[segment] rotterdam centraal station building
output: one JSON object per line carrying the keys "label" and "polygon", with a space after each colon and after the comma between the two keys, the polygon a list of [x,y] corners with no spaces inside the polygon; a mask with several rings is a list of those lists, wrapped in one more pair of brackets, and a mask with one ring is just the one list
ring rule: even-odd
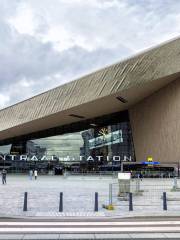
{"label": "rotterdam centraal station building", "polygon": [[[175,39],[143,52],[125,60],[99,70],[73,81],[1,110],[0,111],[0,166],[5,167],[11,171],[25,171],[35,167],[43,171],[51,169],[65,167],[75,171],[88,171],[119,170],[123,161],[126,170],[138,169],[136,167],[149,168],[143,164],[150,155],[156,164],[150,168],[170,167],[178,166],[180,161],[180,39]],[[68,70],[71,71],[71,65]]]}

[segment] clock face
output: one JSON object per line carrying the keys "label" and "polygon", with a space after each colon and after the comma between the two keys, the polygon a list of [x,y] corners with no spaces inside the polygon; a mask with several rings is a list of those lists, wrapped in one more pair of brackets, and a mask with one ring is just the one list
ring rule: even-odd
{"label": "clock face", "polygon": [[103,136],[105,138],[108,133],[108,129],[106,128],[102,128],[99,130],[99,134],[97,135]]}

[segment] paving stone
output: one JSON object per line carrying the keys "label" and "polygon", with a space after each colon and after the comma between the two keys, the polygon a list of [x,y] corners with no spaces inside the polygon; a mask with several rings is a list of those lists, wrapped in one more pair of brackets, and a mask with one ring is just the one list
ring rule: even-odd
{"label": "paving stone", "polygon": [[47,216],[52,217],[100,217],[107,216],[104,213],[100,212],[84,212],[79,211],[75,212],[61,212],[63,213],[59,212],[38,212],[34,215],[36,215],[36,217],[46,217],[44,216],[49,217]]}
{"label": "paving stone", "polygon": [[59,234],[25,234],[23,240],[59,240],[60,237]]}
{"label": "paving stone", "polygon": [[94,240],[95,239],[95,235],[93,234],[60,234],[60,240],[64,239],[68,240],[67,239],[71,240],[74,239],[83,239],[86,240],[84,239],[91,240],[91,239]]}
{"label": "paving stone", "polygon": [[131,239],[130,235],[128,234],[95,234],[95,239]]}
{"label": "paving stone", "polygon": [[129,236],[133,239],[149,239],[147,238],[152,239],[162,239],[160,238],[164,239],[166,236],[165,237],[164,233],[130,233]]}
{"label": "paving stone", "polygon": [[22,240],[24,236],[23,234],[0,234],[0,240]]}
{"label": "paving stone", "polygon": [[180,239],[180,233],[164,233],[165,237],[168,239]]}

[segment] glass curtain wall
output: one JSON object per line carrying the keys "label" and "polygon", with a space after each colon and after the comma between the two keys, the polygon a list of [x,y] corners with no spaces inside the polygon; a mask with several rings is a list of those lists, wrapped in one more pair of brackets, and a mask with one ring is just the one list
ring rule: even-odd
{"label": "glass curtain wall", "polygon": [[54,174],[61,174],[65,171],[69,171],[73,173],[84,172],[84,173],[106,171],[116,171],[120,170],[121,161],[128,161],[133,162],[135,159],[132,136],[130,125],[128,121],[111,125],[99,127],[94,124],[92,128],[79,132],[57,136],[26,141],[16,143],[12,145],[4,146],[0,146],[0,168],[6,167],[11,172],[26,172],[30,170],[38,169],[41,173],[48,174],[50,171]]}

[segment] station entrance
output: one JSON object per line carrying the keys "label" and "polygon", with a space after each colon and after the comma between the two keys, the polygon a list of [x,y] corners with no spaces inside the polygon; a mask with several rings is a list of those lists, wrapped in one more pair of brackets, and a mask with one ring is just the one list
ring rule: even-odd
{"label": "station entrance", "polygon": [[122,170],[122,163],[125,163],[122,171],[132,172],[132,176],[137,176],[140,172],[145,177],[173,176],[176,170],[174,166],[155,166],[150,168],[136,161],[131,127],[129,119],[128,110],[120,113],[116,113],[98,118],[97,119],[85,120],[74,125],[60,129],[60,135],[58,131],[48,131],[43,138],[41,134],[36,133],[36,138],[22,139],[5,146],[0,146],[0,171],[4,168],[10,173],[26,173],[31,170],[37,170],[41,174],[61,175],[65,172],[69,172],[71,174],[113,174]]}
{"label": "station entrance", "polygon": [[0,168],[5,168],[10,172],[19,173],[23,173],[31,170],[36,169],[43,174],[63,174],[64,170],[73,174],[80,173],[85,173],[89,174],[98,173],[120,171],[122,161],[135,162],[135,156],[131,128],[127,112],[121,117],[115,117],[111,118],[106,116],[99,122],[93,121],[84,128],[79,131],[53,136],[28,140],[19,141],[7,146],[0,146]]}

